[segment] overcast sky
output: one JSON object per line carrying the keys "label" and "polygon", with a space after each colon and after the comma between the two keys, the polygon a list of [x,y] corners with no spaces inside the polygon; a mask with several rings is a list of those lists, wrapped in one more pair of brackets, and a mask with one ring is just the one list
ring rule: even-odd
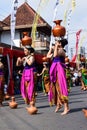
{"label": "overcast sky", "polygon": [[[87,12],[86,14],[87,8],[87,1],[85,0],[76,0],[76,5],[75,9],[71,15],[70,25],[70,29],[71,28],[74,30],[81,28],[87,28],[87,14],[86,16]],[[51,24],[52,24],[54,11],[54,7],[57,0],[48,0],[47,4],[44,4],[41,8],[40,6],[39,12],[44,19],[47,20],[48,23]],[[11,13],[11,9],[12,3],[13,0],[5,0],[5,2],[2,1],[4,0],[1,0],[0,3],[0,20],[1,20],[5,17]],[[67,10],[69,2],[70,1],[72,0],[64,0],[64,4],[60,4],[58,8],[56,19],[62,19],[64,18],[64,14],[65,10]],[[26,1],[28,2],[30,6],[36,10],[37,10],[38,6],[40,0],[18,0],[19,4],[17,5],[21,5],[22,3]]]}
{"label": "overcast sky", "polygon": [[[81,32],[82,38],[85,34],[85,38],[84,43],[86,42],[86,44],[87,44],[86,40],[87,42],[86,34],[87,36],[87,0],[76,0],[76,6],[74,10],[71,14],[69,29],[72,33],[74,30],[74,32],[78,31],[79,29],[83,29],[82,34]],[[42,7],[39,8],[39,12],[42,17],[43,17],[51,26],[53,22],[54,8],[55,4],[57,0],[48,0],[48,2],[40,6]],[[3,3],[3,0],[1,0],[0,3],[0,20],[2,20],[11,13],[11,9],[12,3],[13,0],[5,0]],[[65,10],[69,9],[68,8],[68,5],[71,0],[64,0],[64,4],[59,4],[58,7],[57,12],[56,19],[62,19],[63,21],[64,17],[64,14]],[[38,7],[40,0],[22,0],[18,0],[19,4],[18,2],[18,6],[25,2],[26,1],[27,1],[30,6],[34,9],[37,10],[38,8]],[[70,38],[69,42],[71,42],[71,46],[73,45],[72,43],[74,42],[75,45],[75,33],[74,34],[74,38],[72,34],[69,35],[69,40]],[[71,7],[70,5],[69,10]],[[72,40],[73,38],[73,41]]]}

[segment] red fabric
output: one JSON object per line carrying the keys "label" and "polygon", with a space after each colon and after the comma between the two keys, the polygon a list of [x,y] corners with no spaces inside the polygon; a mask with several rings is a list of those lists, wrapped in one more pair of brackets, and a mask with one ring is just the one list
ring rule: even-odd
{"label": "red fabric", "polygon": [[[35,54],[35,61],[39,64],[43,64],[44,61],[43,60],[44,56],[45,57],[47,56],[43,54],[37,54],[39,53]],[[51,60],[50,58],[48,61],[50,65],[52,61]]]}
{"label": "red fabric", "polygon": [[13,61],[13,56],[17,57],[21,56],[19,57],[23,57],[24,56],[24,52],[19,50],[12,50],[9,48],[3,48],[3,54],[5,57],[8,53],[10,61],[10,80],[8,88],[8,93],[11,95],[15,94],[14,93],[14,85],[13,74],[12,70],[13,72],[13,65],[12,61],[13,63],[12,59]]}
{"label": "red fabric", "polygon": [[80,37],[80,34],[82,30],[80,29],[76,34],[76,54],[77,56],[78,46],[79,41]]}
{"label": "red fabric", "polygon": [[13,57],[13,56],[17,57],[21,56],[19,57],[22,57],[24,56],[24,52],[21,50],[12,50],[9,48],[3,48],[3,55],[6,56],[8,54]]}
{"label": "red fabric", "polygon": [[76,60],[76,54],[75,54],[72,59],[71,62],[75,62]]}
{"label": "red fabric", "polygon": [[35,54],[35,60],[38,64],[42,64],[43,62],[42,58],[45,56],[41,54]]}
{"label": "red fabric", "polygon": [[76,52],[71,61],[71,62],[75,62],[76,60],[76,59],[78,52],[78,45],[80,37],[80,34],[82,30],[80,29],[76,34]]}
{"label": "red fabric", "polygon": [[[14,56],[17,57],[23,57],[24,56],[24,52],[20,50],[12,50],[9,48],[3,48],[3,56],[6,56],[8,53],[10,60],[10,80],[8,88],[8,93],[11,95],[15,94],[14,93],[14,84],[13,75],[12,77],[13,71],[12,73],[13,69],[13,66],[12,61]],[[38,64],[42,64],[43,62],[42,58],[46,55],[40,54],[35,54],[35,59]]]}
{"label": "red fabric", "polygon": [[70,66],[74,68],[76,67],[76,63],[74,62],[70,62]]}

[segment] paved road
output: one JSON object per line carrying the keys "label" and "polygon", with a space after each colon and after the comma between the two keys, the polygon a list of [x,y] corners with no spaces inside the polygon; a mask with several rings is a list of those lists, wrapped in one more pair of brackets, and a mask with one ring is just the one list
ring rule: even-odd
{"label": "paved road", "polygon": [[44,96],[43,93],[40,92],[38,93],[36,105],[38,109],[38,113],[35,115],[29,115],[26,109],[25,110],[26,105],[25,105],[23,100],[20,95],[16,96],[16,100],[18,103],[19,104],[17,109],[10,109],[6,100],[4,103],[4,107],[1,107],[0,110],[0,130],[87,130],[87,120],[84,116],[82,112],[82,108],[87,108],[87,91],[81,91],[79,86],[75,87],[73,87],[70,94],[69,95],[69,105],[71,110],[70,110],[69,114],[65,115],[66,116],[61,116],[61,112],[63,111],[63,108],[57,113],[54,112],[55,108],[55,106],[51,107],[49,107],[47,96]]}

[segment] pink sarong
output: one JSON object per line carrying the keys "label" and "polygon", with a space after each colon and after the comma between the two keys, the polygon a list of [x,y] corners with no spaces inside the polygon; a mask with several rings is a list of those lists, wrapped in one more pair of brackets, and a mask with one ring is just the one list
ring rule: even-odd
{"label": "pink sarong", "polygon": [[[67,98],[68,94],[67,86],[66,77],[66,76],[64,68],[61,62],[53,62],[50,69],[50,77],[51,83],[55,83],[57,79],[56,78],[58,77],[59,86],[60,86],[61,95],[66,96]],[[52,92],[52,88],[51,87],[53,86],[50,86],[50,88],[48,100],[51,102],[52,101],[54,96]],[[56,76],[56,74],[57,74],[57,75]]]}
{"label": "pink sarong", "polygon": [[[29,99],[31,102],[32,98],[34,89],[34,75],[33,68],[29,68],[31,69],[24,69],[23,72],[21,82],[21,93],[23,98],[25,99],[27,96],[27,94]],[[24,81],[29,81],[29,83],[28,88],[26,93],[26,88],[24,83],[26,82]]]}

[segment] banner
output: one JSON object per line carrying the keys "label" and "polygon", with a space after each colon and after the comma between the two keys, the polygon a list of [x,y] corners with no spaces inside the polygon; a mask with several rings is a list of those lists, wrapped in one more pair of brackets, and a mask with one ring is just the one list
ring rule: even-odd
{"label": "banner", "polygon": [[[53,21],[55,20],[57,13],[58,6],[59,4],[59,0],[57,0],[55,5],[54,8]],[[55,40],[54,39],[54,38],[52,34],[51,35],[50,48],[52,46],[52,42],[53,44]],[[54,23],[52,24],[52,28],[53,30]]]}
{"label": "banner", "polygon": [[36,13],[34,19],[32,29],[31,35],[32,37],[32,45],[34,48],[35,44],[34,46],[34,41],[36,38],[36,34],[38,21],[40,17],[40,11],[44,10],[43,9],[42,7],[46,6],[49,1],[50,0],[40,0]]}
{"label": "banner", "polygon": [[67,23],[66,34],[68,40],[68,36],[70,23],[72,11],[72,9],[70,9],[68,14]]}
{"label": "banner", "polygon": [[64,20],[63,21],[65,26],[67,18],[67,17],[71,17],[71,13],[72,13],[76,6],[76,4],[75,0],[70,0],[68,4],[67,8],[64,13]]}
{"label": "banner", "polygon": [[60,0],[60,4],[61,2],[63,5],[64,1],[65,0]]}
{"label": "banner", "polygon": [[80,38],[80,34],[82,30],[80,29],[76,34],[76,55],[78,50],[78,45]]}
{"label": "banner", "polygon": [[72,12],[74,10],[76,5],[76,1],[74,0],[72,0]]}
{"label": "banner", "polygon": [[80,29],[76,34],[76,52],[71,61],[74,62],[76,61],[78,53],[78,46],[80,38],[80,34],[82,30]]}
{"label": "banner", "polygon": [[11,24],[11,47],[12,49],[13,41],[15,38],[15,29],[16,19],[16,15],[18,4],[18,0],[13,0],[12,8],[11,15],[11,22],[10,20]]}
{"label": "banner", "polygon": [[65,26],[66,23],[68,12],[71,6],[71,0],[70,0],[67,5],[67,7],[64,12],[64,16],[63,21]]}

